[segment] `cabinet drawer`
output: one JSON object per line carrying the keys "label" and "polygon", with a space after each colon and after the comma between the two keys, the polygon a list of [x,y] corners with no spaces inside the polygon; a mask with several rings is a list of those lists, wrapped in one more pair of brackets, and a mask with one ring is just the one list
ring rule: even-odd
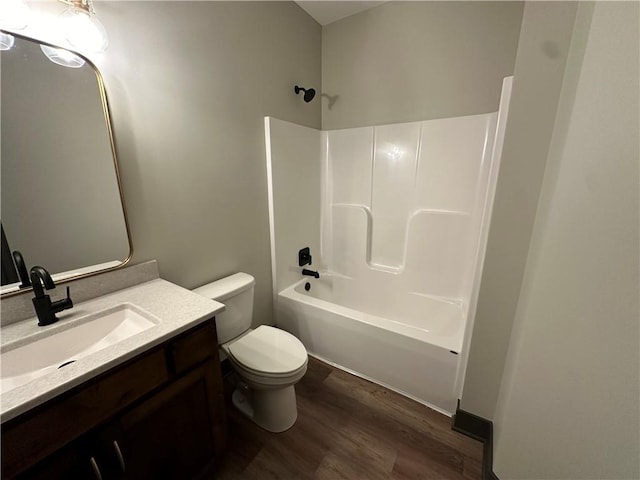
{"label": "cabinet drawer", "polygon": [[175,340],[171,344],[169,354],[174,371],[178,374],[185,372],[208,358],[213,358],[217,361],[218,355],[217,337],[215,327],[215,323],[212,318],[194,331]]}
{"label": "cabinet drawer", "polygon": [[3,428],[2,439],[2,478],[11,477],[60,448],[118,412],[155,388],[168,381],[169,375],[163,350],[156,350],[140,357],[135,360],[82,385],[80,390],[74,391],[46,404],[46,408],[37,409],[20,417]]}

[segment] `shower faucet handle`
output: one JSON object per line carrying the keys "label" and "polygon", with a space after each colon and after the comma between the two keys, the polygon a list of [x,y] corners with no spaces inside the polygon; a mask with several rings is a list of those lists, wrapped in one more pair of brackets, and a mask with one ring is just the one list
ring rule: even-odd
{"label": "shower faucet handle", "polygon": [[310,253],[310,247],[306,247],[299,250],[298,254],[298,258],[299,266],[310,265],[312,264],[312,257]]}

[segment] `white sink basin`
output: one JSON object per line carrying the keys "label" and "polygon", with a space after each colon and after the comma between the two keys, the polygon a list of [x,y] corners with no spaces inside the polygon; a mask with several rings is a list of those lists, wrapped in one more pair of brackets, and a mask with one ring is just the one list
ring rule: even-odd
{"label": "white sink basin", "polygon": [[101,312],[89,315],[72,324],[62,326],[57,332],[49,335],[44,330],[42,335],[27,343],[17,342],[4,346],[0,355],[0,391],[5,392],[45,375],[100,350],[115,344],[156,325],[158,321],[148,313],[132,304],[125,303]]}

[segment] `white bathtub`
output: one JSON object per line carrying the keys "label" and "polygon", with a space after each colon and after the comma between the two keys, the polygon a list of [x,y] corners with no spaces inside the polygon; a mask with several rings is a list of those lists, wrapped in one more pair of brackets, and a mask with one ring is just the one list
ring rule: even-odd
{"label": "white bathtub", "polygon": [[[311,355],[403,394],[448,415],[454,413],[457,399],[455,387],[464,332],[465,314],[463,305],[421,295],[409,294],[387,308],[383,305],[377,305],[375,295],[365,299],[366,292],[358,291],[358,286],[353,280],[321,273],[321,279],[305,279],[280,292],[277,299],[276,320],[277,325],[297,336],[303,343]],[[384,318],[365,311],[393,312]],[[308,293],[303,287],[307,281],[312,285]]]}

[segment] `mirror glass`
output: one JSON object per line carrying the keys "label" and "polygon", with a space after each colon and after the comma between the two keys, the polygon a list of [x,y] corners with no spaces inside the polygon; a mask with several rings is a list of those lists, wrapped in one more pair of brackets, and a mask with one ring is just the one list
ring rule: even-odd
{"label": "mirror glass", "polygon": [[13,47],[1,52],[0,63],[0,136],[2,252],[2,294],[18,291],[16,274],[11,254],[16,250],[20,251],[28,269],[37,264],[45,267],[58,281],[123,265],[131,256],[131,246],[121,192],[106,98],[101,76],[94,66],[82,56],[75,57],[80,61],[70,62],[75,68],[53,63],[44,53],[39,42],[15,36]]}

